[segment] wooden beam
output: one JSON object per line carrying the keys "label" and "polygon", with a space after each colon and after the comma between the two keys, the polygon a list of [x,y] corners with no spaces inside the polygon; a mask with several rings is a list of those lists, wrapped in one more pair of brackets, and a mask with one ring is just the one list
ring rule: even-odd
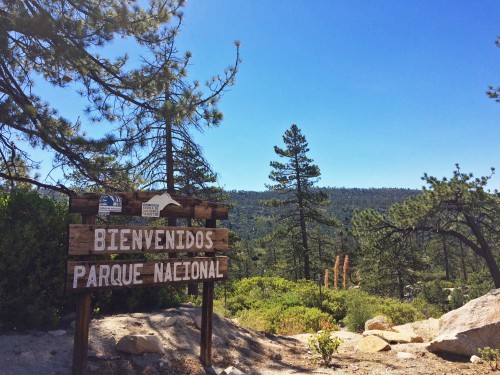
{"label": "wooden beam", "polygon": [[[200,349],[200,359],[203,365],[206,367],[212,366],[212,338],[213,316],[214,283],[213,281],[203,282],[202,311],[201,336]],[[206,228],[216,228],[216,220],[206,220]],[[215,253],[206,253],[206,257],[215,257]]]}
{"label": "wooden beam", "polygon": [[[91,306],[91,295],[90,291],[86,291],[78,294],[76,300],[76,313],[74,337],[73,360],[73,375],[83,375],[87,374],[88,337],[89,337],[90,314]],[[82,221],[87,224],[94,224],[95,220],[95,216],[83,216]]]}
{"label": "wooden beam", "polygon": [[[126,193],[98,194],[91,193],[70,197],[69,211],[73,213],[79,213],[85,215],[97,215],[99,210],[99,200],[102,195],[112,195],[122,197],[122,205],[121,212],[111,212],[112,215],[142,216],[142,203],[146,203],[152,198],[162,193],[156,192],[128,192]],[[171,197],[181,205],[179,206],[171,204],[163,208],[160,212],[160,217],[177,218],[189,218],[209,220],[211,219],[226,220],[228,217],[228,207],[201,200],[195,198],[172,195]]]}

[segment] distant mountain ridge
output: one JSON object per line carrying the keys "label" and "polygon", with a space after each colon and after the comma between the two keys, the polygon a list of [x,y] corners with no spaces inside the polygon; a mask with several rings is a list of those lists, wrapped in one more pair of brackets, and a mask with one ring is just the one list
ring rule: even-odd
{"label": "distant mountain ridge", "polygon": [[[420,190],[397,188],[339,188],[325,187],[327,188],[316,188],[323,191],[329,196],[331,204],[325,208],[329,216],[335,217],[345,225],[349,224],[355,209],[366,209],[371,208],[384,213],[392,204],[403,202],[406,198],[419,194]],[[272,232],[273,224],[269,218],[271,210],[259,202],[275,197],[279,199],[279,195],[270,191],[255,192],[251,191],[234,190],[226,192],[230,195],[229,202],[236,206],[229,211],[229,220],[223,221],[222,225],[234,231],[246,240],[258,238]]]}

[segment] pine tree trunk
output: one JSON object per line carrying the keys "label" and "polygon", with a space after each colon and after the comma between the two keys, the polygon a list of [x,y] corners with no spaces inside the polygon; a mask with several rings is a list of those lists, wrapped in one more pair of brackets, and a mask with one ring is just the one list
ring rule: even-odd
{"label": "pine tree trunk", "polygon": [[441,236],[442,239],[444,256],[445,276],[445,278],[448,282],[450,279],[449,260],[449,255],[446,240],[444,235]]}
{"label": "pine tree trunk", "polygon": [[463,247],[463,243],[461,242],[459,242],[460,250],[460,255],[461,265],[464,282],[466,283],[468,279],[467,270],[465,262],[465,253]]}

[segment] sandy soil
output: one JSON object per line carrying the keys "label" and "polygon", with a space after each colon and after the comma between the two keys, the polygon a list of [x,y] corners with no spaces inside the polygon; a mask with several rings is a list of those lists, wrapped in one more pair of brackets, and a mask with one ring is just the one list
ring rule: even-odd
{"label": "sandy soil", "polygon": [[[144,314],[140,313],[116,315],[92,320],[90,330],[88,366],[90,374],[196,375],[210,373],[220,374],[227,367],[234,366],[246,374],[288,375],[295,374],[452,374],[499,374],[489,368],[488,364],[472,364],[465,358],[448,356],[443,358],[425,350],[426,344],[407,344],[393,345],[390,351],[371,354],[362,353],[355,350],[356,342],[360,339],[360,335],[344,331],[336,332],[344,340],[329,369],[312,363],[312,356],[307,347],[308,333],[289,337],[279,336],[248,330],[229,320],[214,316],[213,340],[213,368],[204,369],[198,358],[199,350],[200,332],[195,323],[195,318],[200,312],[199,308],[184,306],[179,308]],[[71,374],[73,334],[70,328],[67,332],[31,332],[20,334],[0,335],[0,375]],[[151,334],[160,337],[165,349],[165,354],[128,355],[115,350],[116,342],[125,334]],[[415,359],[398,359],[397,352],[414,353]],[[166,324],[169,317],[176,317],[176,323],[170,327]]]}

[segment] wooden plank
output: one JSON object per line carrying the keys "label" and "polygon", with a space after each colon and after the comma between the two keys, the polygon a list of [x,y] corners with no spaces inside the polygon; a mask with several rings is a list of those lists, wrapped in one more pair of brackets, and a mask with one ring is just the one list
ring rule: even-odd
{"label": "wooden plank", "polygon": [[[183,218],[206,219],[215,219],[224,220],[228,218],[228,208],[224,206],[197,199],[196,198],[171,195],[172,198],[182,206],[177,206],[172,204],[165,207],[160,211],[160,217]],[[112,212],[111,215],[118,215],[141,216],[142,212],[142,204],[162,193],[154,192],[129,192],[123,193],[114,193],[108,194],[122,197],[122,208],[121,212]],[[98,215],[100,194],[91,194],[78,195],[70,197],[69,212],[79,213],[87,215]]]}
{"label": "wooden plank", "polygon": [[83,375],[87,374],[87,365],[88,343],[90,318],[91,296],[91,292],[85,292],[78,295],[76,303],[76,312],[75,327],[74,340],[73,363],[73,375]]}
{"label": "wooden plank", "polygon": [[168,284],[175,284],[198,283],[208,281],[223,280],[228,278],[228,258],[224,256],[217,257],[203,257],[156,260],[97,261],[67,261],[66,289],[67,293],[82,291],[126,288],[131,287],[161,286]]}
{"label": "wooden plank", "polygon": [[[90,291],[85,291],[77,295],[76,302],[76,313],[74,339],[72,375],[83,375],[87,374],[88,337],[89,337],[90,314],[91,306],[91,295]],[[95,224],[95,216],[83,216],[82,221],[87,224]]]}
{"label": "wooden plank", "polygon": [[228,250],[228,230],[224,228],[177,227],[113,226],[70,224],[69,229],[69,255],[74,255],[134,253],[162,253],[185,252],[212,252],[219,251],[224,252]]}
{"label": "wooden plank", "polygon": [[[202,315],[200,345],[200,359],[203,365],[206,367],[212,366],[212,340],[213,318],[214,281],[203,282],[202,309]],[[216,228],[216,220],[206,220],[206,228]],[[215,253],[207,253],[206,257],[215,257]]]}

